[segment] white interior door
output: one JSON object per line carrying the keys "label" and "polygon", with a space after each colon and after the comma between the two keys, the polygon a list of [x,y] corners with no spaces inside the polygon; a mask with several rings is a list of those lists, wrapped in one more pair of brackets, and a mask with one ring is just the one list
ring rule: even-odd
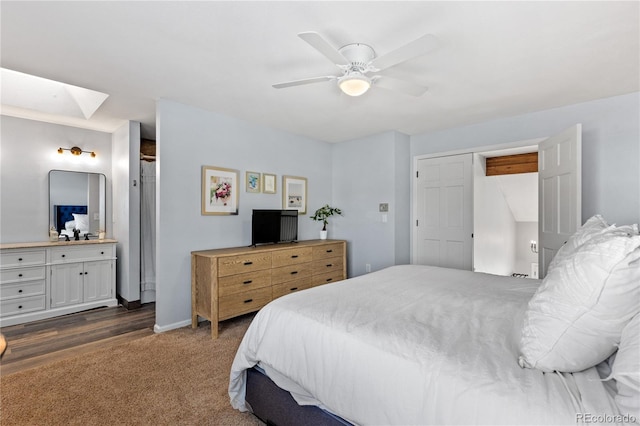
{"label": "white interior door", "polygon": [[548,265],[558,250],[577,229],[581,224],[581,125],[577,124],[557,135],[549,138],[539,143],[538,167],[539,201],[539,277],[543,279],[546,274]]}
{"label": "white interior door", "polygon": [[417,226],[414,263],[470,270],[472,269],[472,193],[472,153],[451,156],[420,159],[417,164],[416,225]]}

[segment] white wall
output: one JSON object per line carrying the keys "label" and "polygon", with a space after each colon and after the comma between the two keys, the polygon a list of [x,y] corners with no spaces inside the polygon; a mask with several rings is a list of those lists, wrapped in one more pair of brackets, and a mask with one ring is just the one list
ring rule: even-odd
{"label": "white wall", "polygon": [[611,223],[625,224],[640,222],[640,120],[640,93],[636,93],[593,101],[472,125],[418,135],[411,137],[411,156],[479,147],[552,136],[577,123],[582,123],[583,132],[582,137],[583,170],[582,181],[582,221],[599,212]]}
{"label": "white wall", "polygon": [[[102,173],[107,177],[107,218],[111,216],[111,134],[7,116],[0,116],[0,243],[21,242],[39,242],[48,240],[48,230],[50,225],[49,210],[49,194],[48,173],[52,169]],[[77,157],[71,155],[66,151],[62,156],[56,152],[59,147],[67,148],[77,146],[84,150],[97,152],[97,158],[92,158],[87,154]],[[111,222],[107,219],[107,232],[111,233]]]}
{"label": "white wall", "polygon": [[495,177],[486,175],[486,158],[475,153],[474,158],[474,220],[473,259],[474,271],[502,275],[510,275],[515,271],[516,255],[516,221]]}
{"label": "white wall", "polygon": [[[299,239],[318,239],[319,224],[309,219],[309,213],[325,204],[332,202],[332,168],[331,145],[170,101],[160,100],[157,104],[157,235],[156,330],[160,331],[191,323],[190,251],[224,247],[247,246],[251,243],[251,213],[253,208],[282,209],[282,175],[306,177],[308,182],[308,195],[307,214],[299,217]],[[201,216],[201,168],[205,165],[239,170],[239,215]],[[246,171],[277,174],[277,194],[247,193],[244,189]],[[338,238],[334,225],[340,221],[339,217],[330,224],[332,236]]]}
{"label": "white wall", "polygon": [[[335,224],[334,228],[339,237],[348,240],[349,246],[348,276],[352,277],[366,273],[365,265],[370,264],[372,272],[391,265],[409,262],[409,238],[410,202],[409,187],[410,173],[408,136],[395,132],[384,133],[333,145],[333,203],[344,211],[344,218]],[[383,213],[379,212],[379,203],[389,203],[387,222],[383,222]]]}
{"label": "white wall", "polygon": [[138,152],[140,152],[140,123],[131,121],[120,127],[112,136],[113,174],[113,190],[114,194],[113,217],[113,235],[116,240],[117,269],[116,291],[122,302],[127,307],[129,302],[136,302],[140,300],[140,169]]}

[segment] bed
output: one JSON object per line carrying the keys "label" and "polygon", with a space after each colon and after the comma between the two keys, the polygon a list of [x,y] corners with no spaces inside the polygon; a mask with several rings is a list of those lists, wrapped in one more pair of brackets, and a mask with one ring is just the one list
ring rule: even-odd
{"label": "bed", "polygon": [[90,232],[86,205],[54,205],[56,228],[60,236],[68,235],[70,238],[74,236],[73,229],[80,229],[80,236]]}
{"label": "bed", "polygon": [[[624,423],[640,419],[637,403],[640,394],[634,384],[640,366],[636,360],[640,350],[637,335],[640,313],[640,235],[614,226],[624,243],[612,248],[598,240],[587,243],[586,254],[575,246],[557,254],[566,261],[555,264],[544,281],[500,276],[422,265],[400,265],[328,285],[317,287],[274,300],[258,312],[243,338],[231,368],[229,391],[232,407],[242,411],[252,411],[266,422],[276,424],[376,424],[393,425],[458,424],[539,424]],[[574,306],[610,304],[615,300],[616,320],[606,316],[603,326],[593,323],[592,312]],[[306,422],[298,408],[277,408],[283,402],[261,400],[275,398],[274,389],[283,391],[299,407],[311,407],[310,414],[321,419]],[[608,258],[600,273],[591,269],[593,253]],[[564,312],[559,323],[546,324],[549,312]],[[608,277],[586,289],[584,280],[602,275]],[[611,275],[616,277],[615,285],[624,280],[622,296],[618,287],[611,296]],[[569,283],[569,294],[557,294],[558,282]],[[587,295],[584,300],[572,293],[577,285]],[[577,264],[584,273],[578,278],[571,275]],[[556,348],[573,351],[571,357]]]}

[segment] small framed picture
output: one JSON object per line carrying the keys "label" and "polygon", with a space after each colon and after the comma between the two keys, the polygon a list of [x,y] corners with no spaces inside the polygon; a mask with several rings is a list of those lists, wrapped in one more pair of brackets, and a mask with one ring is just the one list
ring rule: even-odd
{"label": "small framed picture", "polygon": [[283,176],[283,209],[290,210],[298,210],[299,214],[306,214],[307,200],[307,179],[303,177],[287,176]]}
{"label": "small framed picture", "polygon": [[260,177],[261,177],[260,173],[247,171],[246,174],[246,192],[257,193],[261,192],[261,181]]}
{"label": "small framed picture", "polygon": [[262,175],[262,190],[264,193],[275,194],[276,192],[276,175],[272,174],[264,173]]}
{"label": "small framed picture", "polygon": [[210,166],[202,166],[202,215],[238,215],[238,171],[236,170]]}

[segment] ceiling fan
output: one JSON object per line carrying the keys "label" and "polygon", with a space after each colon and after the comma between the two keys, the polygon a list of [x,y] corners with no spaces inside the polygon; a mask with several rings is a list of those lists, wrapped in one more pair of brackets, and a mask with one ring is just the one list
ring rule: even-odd
{"label": "ceiling fan", "polygon": [[321,76],[279,83],[272,85],[277,89],[329,81],[336,81],[340,89],[346,94],[352,96],[359,96],[367,92],[372,85],[386,89],[399,91],[412,96],[420,96],[427,91],[427,87],[383,75],[369,73],[376,73],[426,53],[435,48],[438,44],[435,36],[428,34],[383,55],[378,57],[371,46],[360,43],[347,44],[339,49],[334,49],[318,32],[302,32],[297,35],[312,46],[335,64],[342,72],[342,76]]}

